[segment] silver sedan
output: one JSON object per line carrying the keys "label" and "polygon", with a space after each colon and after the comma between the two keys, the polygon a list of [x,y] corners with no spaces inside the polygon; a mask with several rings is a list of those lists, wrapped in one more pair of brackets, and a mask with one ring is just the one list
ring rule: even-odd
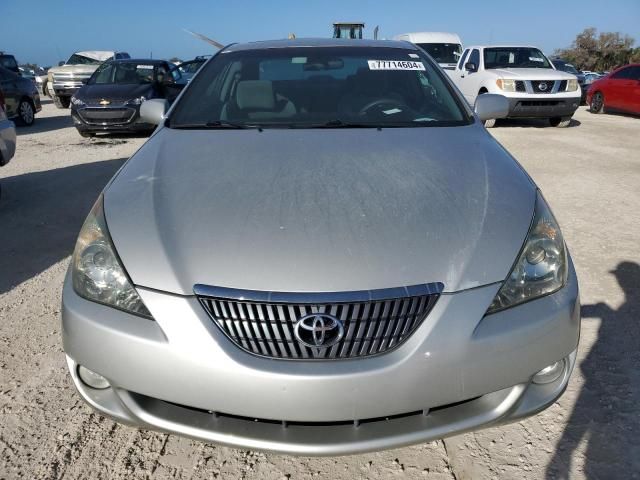
{"label": "silver sedan", "polygon": [[231,45],[206,62],[169,111],[164,100],[145,100],[140,115],[159,127],[145,145],[123,166],[98,198],[80,233],[63,290],[63,339],[70,372],[80,395],[95,409],[122,422],[237,447],[309,455],[338,455],[396,447],[516,420],[547,408],[563,393],[574,365],[579,335],[580,313],[576,274],[559,227],[543,195],[519,164],[483,129],[482,120],[504,116],[509,108],[503,96],[480,95],[473,112],[434,61],[412,44],[391,41],[291,40]]}

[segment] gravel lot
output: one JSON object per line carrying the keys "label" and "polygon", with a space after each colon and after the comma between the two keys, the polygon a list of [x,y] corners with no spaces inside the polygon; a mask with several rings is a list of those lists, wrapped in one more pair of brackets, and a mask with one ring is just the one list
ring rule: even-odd
{"label": "gravel lot", "polygon": [[640,118],[591,114],[581,107],[568,129],[545,128],[545,122],[506,122],[491,133],[517,157],[541,187],[560,222],[579,274],[583,307],[582,334],[577,367],[565,396],[545,412],[519,423],[398,450],[339,458],[298,458],[236,450],[123,426],[92,412],[75,393],[66,370],[60,337],[59,308],[62,282],[78,230],[100,190],[120,166],[146,139],[133,137],[82,139],[71,125],[68,111],[57,110],[47,101],[34,126],[19,129],[18,152],[12,163],[1,169],[0,227],[3,253],[0,257],[0,479],[119,478],[252,478],[279,479],[428,478],[432,479],[547,478],[640,478],[640,196]]}

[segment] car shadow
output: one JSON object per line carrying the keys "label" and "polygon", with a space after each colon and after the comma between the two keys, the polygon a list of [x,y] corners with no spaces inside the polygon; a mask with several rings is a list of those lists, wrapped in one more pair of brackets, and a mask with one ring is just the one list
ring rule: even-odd
{"label": "car shadow", "polygon": [[[517,119],[510,118],[508,119],[500,119],[496,121],[496,128],[511,128],[515,127],[522,128],[557,128],[550,125],[548,119],[533,118]],[[568,127],[563,128],[571,128],[581,126],[581,121],[572,118]]]}
{"label": "car shadow", "polygon": [[113,160],[88,163],[40,172],[29,173],[1,179],[2,193],[0,200],[0,231],[2,231],[2,252],[0,256],[0,294],[33,277],[66,257],[72,253],[77,235],[86,216],[102,189],[126,159],[121,158]]}
{"label": "car shadow", "polygon": [[582,317],[587,321],[600,318],[596,339],[585,359],[579,365],[584,381],[573,410],[551,461],[547,467],[546,478],[550,480],[571,478],[571,463],[576,451],[584,449],[584,477],[588,479],[635,478],[632,474],[640,472],[640,265],[629,260],[621,263],[612,271],[625,295],[625,301],[617,310],[604,303],[582,306]]}
{"label": "car shadow", "polygon": [[19,126],[15,129],[18,136],[30,134],[43,133],[70,127],[74,125],[68,110],[60,110],[61,114],[60,115],[45,117],[40,117],[37,113],[34,123],[30,126]]}

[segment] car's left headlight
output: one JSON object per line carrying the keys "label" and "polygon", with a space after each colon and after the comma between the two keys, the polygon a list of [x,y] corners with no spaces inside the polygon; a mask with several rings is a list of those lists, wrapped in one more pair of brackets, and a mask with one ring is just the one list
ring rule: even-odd
{"label": "car's left headlight", "polygon": [[570,91],[569,92],[578,90],[578,83],[577,79],[569,79],[567,82],[567,83],[566,91]]}
{"label": "car's left headlight", "polygon": [[99,197],[85,221],[79,235],[72,258],[72,281],[75,292],[82,297],[88,300],[104,304],[121,310],[148,318],[152,318],[150,313],[144,304],[125,271],[116,253],[107,229],[103,207],[103,196]]}
{"label": "car's left headlight", "polygon": [[567,253],[562,234],[556,220],[541,194],[538,191],[536,202],[534,218],[523,247],[508,277],[496,295],[486,314],[493,313],[554,292],[563,287],[566,282],[568,270],[567,265]]}
{"label": "car's left headlight", "polygon": [[79,99],[74,96],[72,96],[71,99],[71,103],[76,106],[83,106],[87,104],[82,100]]}
{"label": "car's left headlight", "polygon": [[145,101],[147,99],[143,96],[137,98],[131,99],[126,102],[125,103],[133,105],[139,105]]}

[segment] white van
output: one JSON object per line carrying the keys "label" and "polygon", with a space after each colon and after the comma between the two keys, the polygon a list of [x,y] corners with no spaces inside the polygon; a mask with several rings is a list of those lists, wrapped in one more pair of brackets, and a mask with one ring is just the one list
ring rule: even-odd
{"label": "white van", "polygon": [[401,40],[408,41],[418,46],[427,52],[443,69],[450,70],[455,69],[457,63],[462,53],[462,43],[460,38],[456,33],[438,32],[416,32],[414,33],[407,33],[394,36],[393,40]]}

